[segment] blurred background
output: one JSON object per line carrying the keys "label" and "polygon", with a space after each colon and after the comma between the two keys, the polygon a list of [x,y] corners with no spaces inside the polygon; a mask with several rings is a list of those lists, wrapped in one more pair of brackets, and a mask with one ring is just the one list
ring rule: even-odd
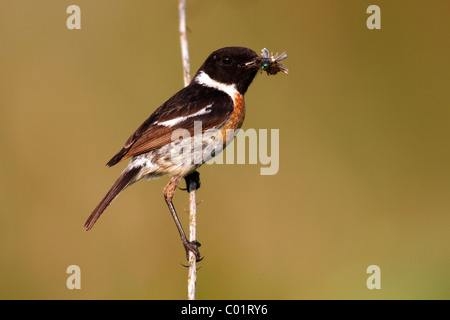
{"label": "blurred background", "polygon": [[[279,172],[272,176],[260,176],[261,165],[204,165],[200,170],[202,185],[198,192],[198,238],[204,259],[198,266],[197,299],[450,299],[450,61],[449,1],[237,1],[187,0],[187,22],[192,75],[212,51],[225,46],[246,46],[258,52],[265,47],[274,52],[287,52],[290,75],[258,75],[246,95],[247,111],[243,129],[280,129]],[[177,1],[5,1],[0,1],[0,148],[0,299],[186,299],[187,269],[181,266],[186,255],[161,193],[169,178],[140,182],[123,192],[89,233],[84,231],[83,223],[127,164],[123,163],[109,169],[104,165],[122,146],[126,139],[156,108],[183,86]],[[66,268],[73,263],[81,268],[81,290],[66,289]],[[81,7],[81,30],[66,29],[67,7],[73,3]],[[366,8],[373,3],[381,7],[381,30],[368,30]],[[188,193],[178,190],[173,201],[187,230]],[[368,290],[366,268],[377,264],[381,270],[381,290]]]}

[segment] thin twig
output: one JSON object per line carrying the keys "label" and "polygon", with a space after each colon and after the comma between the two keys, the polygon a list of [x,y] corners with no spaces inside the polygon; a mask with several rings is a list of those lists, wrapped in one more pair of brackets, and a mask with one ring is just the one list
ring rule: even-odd
{"label": "thin twig", "polygon": [[189,54],[187,37],[186,30],[186,0],[179,0],[179,25],[180,39],[182,55],[183,63],[183,69],[184,85],[187,86],[190,82],[190,71]]}
{"label": "thin twig", "polygon": [[[190,69],[188,45],[186,30],[186,0],[179,0],[179,27],[181,48],[183,65],[183,71],[184,85],[187,86],[190,82]],[[190,190],[189,195],[190,206],[189,219],[189,233],[190,241],[196,241],[196,191],[195,182],[190,182],[190,186],[186,186]],[[195,254],[190,251],[189,254],[188,288],[188,300],[195,300],[196,284],[197,275],[196,258]]]}
{"label": "thin twig", "polygon": [[[196,191],[195,182],[191,181],[189,186],[190,190],[189,197],[190,206],[189,219],[189,227],[190,241],[196,241]],[[196,261],[197,257],[190,250],[189,255],[189,262],[188,285],[188,300],[195,300],[196,285],[197,273]]]}

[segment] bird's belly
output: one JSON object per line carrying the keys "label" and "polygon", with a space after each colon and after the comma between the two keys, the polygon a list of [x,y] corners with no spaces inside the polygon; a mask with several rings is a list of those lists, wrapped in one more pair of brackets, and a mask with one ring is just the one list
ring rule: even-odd
{"label": "bird's belly", "polygon": [[204,163],[222,151],[224,147],[224,142],[221,129],[211,129],[193,136],[181,138],[159,148],[140,155],[133,158],[129,165],[130,167],[139,166],[143,167],[136,181],[146,176],[150,179],[164,174],[177,175],[185,175],[191,172]]}

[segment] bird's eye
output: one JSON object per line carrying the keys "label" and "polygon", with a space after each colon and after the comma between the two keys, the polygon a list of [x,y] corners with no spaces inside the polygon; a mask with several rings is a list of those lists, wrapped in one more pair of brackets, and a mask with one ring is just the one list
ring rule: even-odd
{"label": "bird's eye", "polygon": [[222,62],[227,65],[231,64],[232,62],[232,58],[230,56],[226,56],[226,55],[222,57]]}

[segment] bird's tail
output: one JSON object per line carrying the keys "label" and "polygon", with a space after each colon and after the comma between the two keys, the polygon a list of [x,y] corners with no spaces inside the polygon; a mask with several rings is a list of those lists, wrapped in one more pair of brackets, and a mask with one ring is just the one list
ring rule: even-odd
{"label": "bird's tail", "polygon": [[94,210],[87,220],[84,225],[84,229],[87,231],[91,229],[100,216],[111,203],[119,194],[123,190],[130,184],[140,171],[142,167],[134,167],[130,169],[123,172],[108,192],[102,200]]}

